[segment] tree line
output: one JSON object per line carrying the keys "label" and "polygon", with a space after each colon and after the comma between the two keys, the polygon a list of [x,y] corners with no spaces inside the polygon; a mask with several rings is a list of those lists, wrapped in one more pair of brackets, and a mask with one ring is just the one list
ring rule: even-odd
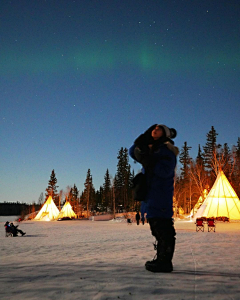
{"label": "tree line", "polygon": [[[237,141],[237,144],[230,149],[227,143],[221,145],[217,143],[217,138],[218,134],[213,126],[206,136],[206,144],[202,146],[198,145],[198,153],[195,159],[189,156],[191,148],[186,141],[180,150],[180,154],[178,159],[181,168],[177,170],[175,180],[174,203],[175,208],[181,207],[185,213],[189,213],[196,203],[199,197],[204,195],[204,189],[210,190],[214,182],[219,171],[223,170],[230,183],[239,197],[240,195],[240,137]],[[128,149],[121,147],[118,153],[117,160],[118,158],[117,168],[115,176],[111,177],[107,168],[103,184],[97,191],[94,186],[92,174],[90,169],[87,170],[86,178],[84,184],[84,189],[81,194],[75,183],[72,187],[68,186],[65,191],[61,190],[58,192],[57,180],[56,175],[53,169],[45,193],[45,200],[51,195],[56,205],[60,208],[65,201],[69,201],[76,213],[83,210],[88,214],[95,212],[135,211],[139,209],[140,203],[133,201],[132,180],[135,175],[129,162]],[[43,192],[39,198],[38,204],[44,203]]]}
{"label": "tree line", "polygon": [[185,213],[189,213],[196,203],[201,195],[204,199],[204,192],[205,188],[209,192],[214,183],[219,171],[223,171],[232,186],[239,197],[240,197],[240,139],[238,136],[237,144],[230,148],[226,142],[222,145],[217,143],[217,138],[218,134],[213,125],[206,136],[206,144],[203,146],[199,145],[197,157],[194,159],[190,156],[189,152],[192,147],[185,142],[180,152],[179,159],[181,165],[180,172],[177,173],[175,182],[174,207],[181,207]]}
{"label": "tree line", "polygon": [[25,215],[33,213],[41,208],[41,206],[42,205],[33,203],[33,204],[22,203],[16,202],[18,203],[3,202],[5,203],[0,203],[0,215],[3,216],[21,216],[23,219]]}
{"label": "tree line", "polygon": [[[97,190],[94,188],[93,179],[90,168],[87,171],[86,178],[84,184],[84,189],[81,194],[75,183],[72,187],[68,186],[65,191],[61,190],[58,192],[57,180],[56,175],[53,169],[45,193],[45,200],[50,196],[52,196],[54,203],[60,208],[67,200],[71,204],[75,212],[79,214],[84,211],[88,217],[92,213],[127,211],[134,211],[136,208],[136,204],[133,198],[133,192],[131,187],[134,174],[134,170],[132,170],[129,161],[128,149],[121,147],[118,153],[117,160],[118,158],[117,169],[114,179],[110,176],[108,168],[105,172],[103,185]],[[38,203],[43,203],[43,194],[41,194]]]}

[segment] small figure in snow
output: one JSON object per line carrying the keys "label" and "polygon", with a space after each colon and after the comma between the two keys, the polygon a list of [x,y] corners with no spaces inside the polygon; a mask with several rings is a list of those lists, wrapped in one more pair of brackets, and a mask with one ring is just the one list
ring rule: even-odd
{"label": "small figure in snow", "polygon": [[7,234],[12,234],[12,229],[8,221],[4,224],[4,225],[6,233]]}
{"label": "small figure in snow", "polygon": [[143,226],[145,223],[145,218],[146,208],[146,204],[143,200],[141,203],[141,221]]}
{"label": "small figure in snow", "polygon": [[19,229],[18,230],[18,225],[15,226],[13,223],[10,223],[11,231],[12,229],[13,236],[18,236],[18,233],[20,233],[23,237],[26,233]]}
{"label": "small figure in snow", "polygon": [[137,225],[139,225],[140,217],[140,215],[138,211],[137,212],[135,217],[136,219]]}

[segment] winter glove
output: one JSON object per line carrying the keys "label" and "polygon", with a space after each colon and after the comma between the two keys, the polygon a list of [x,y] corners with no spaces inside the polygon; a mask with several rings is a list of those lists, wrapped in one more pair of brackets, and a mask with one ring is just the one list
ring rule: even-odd
{"label": "winter glove", "polygon": [[148,145],[153,143],[154,140],[153,139],[151,135],[152,130],[156,127],[157,124],[155,124],[150,127],[134,141],[134,144],[144,150],[146,150],[146,146],[148,146]]}
{"label": "winter glove", "polygon": [[150,153],[149,148],[148,151],[142,151],[139,147],[135,147],[134,151],[134,155],[136,159],[139,163],[141,163],[144,168],[146,172],[148,172],[153,169],[154,165],[155,165],[156,161],[155,157],[151,154]]}
{"label": "winter glove", "polygon": [[141,163],[146,171],[152,169],[155,164],[155,160],[151,154],[150,156],[150,152],[149,145],[154,143],[154,139],[153,139],[151,134],[153,129],[155,128],[157,124],[155,124],[150,127],[134,141],[134,143],[136,146],[134,152],[135,157],[137,161]]}

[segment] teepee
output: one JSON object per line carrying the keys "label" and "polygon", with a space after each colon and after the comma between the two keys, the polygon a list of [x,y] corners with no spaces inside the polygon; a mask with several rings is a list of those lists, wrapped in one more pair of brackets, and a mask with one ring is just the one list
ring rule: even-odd
{"label": "teepee", "polygon": [[207,189],[204,189],[203,194],[203,196],[200,196],[197,202],[191,211],[190,214],[191,217],[196,213],[203,203],[207,196]]}
{"label": "teepee", "polygon": [[57,219],[58,215],[59,215],[59,211],[54,202],[51,196],[49,196],[47,200],[44,204],[40,211],[38,213],[35,218],[35,220],[48,221],[52,220]]}
{"label": "teepee", "polygon": [[58,218],[65,218],[63,217],[75,218],[77,217],[72,208],[71,204],[67,201],[66,202],[62,208],[60,214],[59,212]]}
{"label": "teepee", "polygon": [[224,171],[220,171],[213,186],[210,191],[208,195],[194,217],[194,219],[201,217],[227,217],[232,220],[240,220],[240,200],[223,172]]}

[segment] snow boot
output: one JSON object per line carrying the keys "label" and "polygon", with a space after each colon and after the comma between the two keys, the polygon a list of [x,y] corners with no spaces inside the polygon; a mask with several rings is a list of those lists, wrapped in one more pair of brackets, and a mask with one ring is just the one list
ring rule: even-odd
{"label": "snow boot", "polygon": [[163,251],[158,245],[160,244],[157,242],[154,245],[154,249],[158,251],[157,252],[153,260],[151,261],[147,261],[145,264],[146,271],[147,270],[153,272],[172,272],[173,270],[172,260],[173,254],[172,248],[170,249],[169,247],[168,251],[170,252]]}
{"label": "snow boot", "polygon": [[151,261],[147,261],[145,265],[146,270],[153,272],[159,272],[168,273],[173,271],[173,266],[171,261],[163,261],[155,259]]}
{"label": "snow boot", "polygon": [[172,272],[173,270],[172,260],[174,252],[175,246],[175,235],[176,235],[172,220],[157,219],[149,219],[150,226],[151,228],[152,234],[156,239],[156,243],[154,244],[154,248],[157,252],[154,259],[146,262],[145,267],[148,271],[155,272]]}

